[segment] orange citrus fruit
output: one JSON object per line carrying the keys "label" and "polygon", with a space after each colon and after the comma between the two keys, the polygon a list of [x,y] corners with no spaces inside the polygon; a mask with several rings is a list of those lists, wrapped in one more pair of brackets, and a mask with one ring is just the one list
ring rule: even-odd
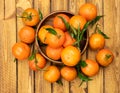
{"label": "orange citrus fruit", "polygon": [[30,69],[34,70],[35,71],[36,71],[45,67],[46,63],[46,60],[41,54],[37,53],[36,55],[36,59],[34,58],[33,60],[29,60],[28,64],[29,64]]}
{"label": "orange citrus fruit", "polygon": [[66,47],[74,44],[76,40],[73,38],[71,36],[68,32],[65,32],[65,42],[63,44],[64,47]]}
{"label": "orange citrus fruit", "polygon": [[25,25],[30,26],[34,26],[38,24],[39,20],[39,15],[37,11],[35,9],[31,8],[27,8],[26,11],[25,9],[22,15],[22,20]]}
{"label": "orange citrus fruit", "polygon": [[64,23],[61,18],[57,17],[59,16],[63,17],[66,21],[67,23],[70,19],[69,16],[68,16],[65,14],[59,14],[56,16],[55,17],[53,20],[53,26],[56,28],[58,28],[64,31],[66,30],[66,27]]}
{"label": "orange citrus fruit", "polygon": [[57,81],[60,77],[60,72],[58,68],[59,67],[54,66],[51,66],[47,67],[46,71],[44,73],[44,79],[52,83]]}
{"label": "orange citrus fruit", "polygon": [[16,58],[19,60],[23,60],[28,58],[30,54],[30,47],[26,44],[22,42],[17,42],[19,43],[15,43],[12,48],[12,53],[15,57]]}
{"label": "orange citrus fruit", "polygon": [[87,4],[84,4],[80,7],[79,12],[79,14],[85,18],[86,18],[87,21],[92,20],[95,18],[96,18],[97,14],[97,7],[93,4],[89,3],[85,3]]}
{"label": "orange citrus fruit", "polygon": [[41,42],[45,44],[47,44],[46,39],[46,34],[49,32],[45,29],[48,28],[53,28],[53,27],[49,25],[45,25],[41,27],[38,33],[38,36]]}
{"label": "orange citrus fruit", "polygon": [[51,33],[47,33],[46,36],[46,41],[49,46],[53,48],[57,48],[62,46],[65,40],[65,35],[63,31],[57,28],[54,28],[54,30],[55,30],[57,34],[55,35]]}
{"label": "orange citrus fruit", "polygon": [[92,60],[88,59],[84,62],[86,62],[87,66],[83,67],[81,67],[81,71],[86,75],[89,76],[93,76],[97,74],[99,70],[99,66],[97,62],[96,62]]}
{"label": "orange citrus fruit", "polygon": [[28,43],[28,44],[33,42],[35,38],[35,30],[31,27],[27,26],[23,26],[25,27],[21,28],[18,34],[19,34],[19,37],[22,42]]}
{"label": "orange citrus fruit", "polygon": [[107,66],[113,61],[114,57],[113,53],[109,50],[107,49],[103,49],[99,51],[98,52],[96,55],[96,59],[98,63],[102,66]]}
{"label": "orange citrus fruit", "polygon": [[64,66],[61,70],[60,73],[61,71],[61,75],[65,80],[70,81],[74,80],[77,76],[77,72],[75,68],[73,67]]}
{"label": "orange citrus fruit", "polygon": [[68,46],[66,47],[62,50],[61,57],[63,63],[68,66],[74,66],[79,62],[81,58],[81,54],[79,49],[73,46]]}
{"label": "orange citrus fruit", "polygon": [[96,50],[104,48],[105,44],[105,40],[103,36],[101,34],[95,33],[91,35],[89,39],[89,45],[91,49]]}
{"label": "orange citrus fruit", "polygon": [[59,60],[61,57],[61,53],[63,49],[63,47],[55,48],[53,48],[49,46],[47,46],[46,49],[46,53],[48,57],[54,60]]}
{"label": "orange citrus fruit", "polygon": [[78,29],[79,26],[81,30],[82,30],[87,21],[86,20],[83,16],[77,15],[71,17],[69,22],[71,26],[72,26],[76,29]]}

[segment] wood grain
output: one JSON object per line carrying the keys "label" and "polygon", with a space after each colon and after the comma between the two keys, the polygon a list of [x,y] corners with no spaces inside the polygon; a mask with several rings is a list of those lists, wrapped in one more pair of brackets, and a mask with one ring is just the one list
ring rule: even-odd
{"label": "wood grain", "polygon": [[0,93],[8,93],[13,92],[11,93],[16,93],[16,63],[12,61],[14,61],[14,57],[12,56],[12,52],[11,50],[13,45],[16,41],[16,27],[15,10],[15,1],[13,0],[10,1],[8,0],[5,1],[1,0],[1,4],[2,4],[0,7],[0,12],[1,10],[0,17],[0,42],[1,40],[0,45],[0,53],[1,51],[0,58],[0,82],[1,80],[0,85]]}
{"label": "wood grain", "polygon": [[105,40],[107,41],[106,44],[106,48],[111,49],[114,54],[114,58],[115,58],[112,64],[111,64],[106,68],[105,69],[105,74],[104,72],[105,79],[104,77],[105,91],[104,89],[105,93],[119,93],[120,91],[120,75],[119,70],[120,72],[120,65],[119,60],[120,54],[119,56],[120,51],[119,46],[120,48],[120,41],[119,43],[120,37],[119,39],[120,35],[120,30],[119,32],[120,28],[120,5],[119,7],[120,3],[120,0],[114,0],[116,1],[110,0],[105,0],[104,3],[104,16],[105,14],[104,21],[104,29],[105,33],[111,38],[109,40]]}
{"label": "wood grain", "polygon": [[62,10],[67,10],[68,8],[68,0],[51,0],[51,11]]}

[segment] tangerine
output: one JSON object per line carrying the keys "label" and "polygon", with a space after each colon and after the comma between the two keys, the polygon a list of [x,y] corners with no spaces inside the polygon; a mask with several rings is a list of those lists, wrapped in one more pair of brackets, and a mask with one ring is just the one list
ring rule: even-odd
{"label": "tangerine", "polygon": [[96,50],[104,48],[105,44],[105,40],[103,36],[101,34],[95,33],[91,35],[89,39],[89,45],[91,49]]}
{"label": "tangerine", "polygon": [[54,66],[51,66],[47,67],[46,71],[44,73],[44,79],[52,83],[57,81],[60,77],[60,72],[58,68],[59,67]]}
{"label": "tangerine", "polygon": [[55,48],[53,48],[49,46],[47,46],[46,49],[46,53],[48,57],[54,60],[59,60],[61,57],[61,53],[63,49],[63,47]]}
{"label": "tangerine", "polygon": [[23,60],[28,58],[30,54],[30,47],[26,44],[22,42],[18,42],[14,44],[12,48],[12,53],[15,57],[16,58],[19,60]]}
{"label": "tangerine", "polygon": [[84,62],[86,62],[87,66],[83,67],[81,67],[81,71],[86,75],[89,76],[93,76],[97,74],[99,70],[99,66],[97,62],[96,62],[92,60],[88,59]]}
{"label": "tangerine", "polygon": [[113,53],[109,50],[107,49],[103,49],[99,51],[98,52],[96,55],[96,59],[98,63],[102,66],[107,66],[113,61],[114,57]]}
{"label": "tangerine", "polygon": [[71,17],[69,22],[71,26],[72,26],[76,29],[78,29],[80,26],[81,31],[83,29],[87,21],[86,20],[83,16],[77,15]]}
{"label": "tangerine", "polygon": [[18,34],[19,34],[19,37],[21,41],[29,44],[33,42],[35,38],[35,30],[31,27],[27,26],[23,26],[25,27],[21,28]]}
{"label": "tangerine", "polygon": [[87,21],[94,20],[92,19],[96,18],[97,14],[97,7],[93,4],[89,3],[85,3],[87,4],[84,4],[80,7],[79,12],[79,14],[85,18],[86,18]]}
{"label": "tangerine", "polygon": [[68,66],[76,66],[74,65],[78,64],[78,62],[79,62],[81,58],[81,54],[79,49],[76,47],[72,46],[68,46],[66,47],[62,50],[61,57],[63,63]]}
{"label": "tangerine", "polygon": [[55,17],[53,20],[53,26],[56,28],[58,28],[64,31],[66,30],[66,27],[64,23],[61,18],[57,17],[59,16],[63,17],[66,21],[67,22],[69,22],[70,19],[69,16],[68,16],[65,14],[59,14],[56,16]]}
{"label": "tangerine", "polygon": [[36,71],[45,67],[46,63],[46,59],[40,54],[38,53],[34,56],[36,56],[36,60],[35,58],[31,60],[30,59],[28,63],[30,68],[31,69],[33,70]]}
{"label": "tangerine", "polygon": [[65,80],[70,81],[74,80],[77,76],[77,72],[75,68],[73,67],[64,66],[61,70],[60,73],[61,71],[61,75]]}
{"label": "tangerine", "polygon": [[57,28],[54,28],[54,30],[55,30],[57,34],[55,35],[51,33],[50,32],[46,34],[46,41],[49,46],[53,48],[57,48],[62,46],[65,40],[65,35],[63,31]]}
{"label": "tangerine", "polygon": [[22,15],[22,20],[25,25],[30,26],[34,26],[38,24],[39,20],[39,15],[37,11],[35,9],[31,8],[27,8],[26,11],[25,9]]}
{"label": "tangerine", "polygon": [[72,37],[68,32],[65,32],[65,42],[63,44],[64,47],[66,47],[74,44],[76,40],[73,38]]}
{"label": "tangerine", "polygon": [[46,39],[46,34],[49,32],[45,29],[48,28],[53,28],[53,27],[49,25],[45,25],[41,27],[38,33],[38,36],[41,42],[45,44],[47,44]]}

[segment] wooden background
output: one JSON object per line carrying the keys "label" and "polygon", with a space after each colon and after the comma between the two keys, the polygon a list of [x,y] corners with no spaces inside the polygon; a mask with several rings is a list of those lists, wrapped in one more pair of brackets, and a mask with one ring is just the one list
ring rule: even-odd
{"label": "wooden background", "polygon": [[[120,0],[0,0],[0,93],[120,93],[120,54],[119,56],[120,50]],[[35,72],[35,73],[29,69],[28,65],[27,60],[23,61],[13,62],[14,58],[12,55],[11,51],[11,47],[12,47],[14,43],[19,41],[19,38],[17,34],[19,30],[23,25],[21,19],[16,17],[16,15],[19,15],[23,9],[25,9],[29,7],[32,7],[36,9],[40,8],[44,16],[45,16],[51,12],[57,10],[67,10],[77,14],[79,8],[81,4],[86,3],[84,2],[89,2],[93,3],[97,6],[98,12],[98,14],[103,15],[105,15],[103,19],[100,21],[103,31],[111,38],[108,40],[106,40],[106,47],[112,50],[114,54],[115,58],[112,64],[107,67],[108,68],[103,68],[101,67],[98,75],[94,76],[92,81],[85,83],[80,87],[78,87],[80,82],[81,82],[78,78],[75,80],[71,82],[66,82],[68,81],[63,80],[64,85],[62,86],[55,83],[53,84],[49,83],[43,79],[43,71]],[[94,59],[95,53],[97,52],[91,51],[89,48],[83,56],[84,60],[86,58]],[[90,31],[90,35],[91,33],[93,31]]]}

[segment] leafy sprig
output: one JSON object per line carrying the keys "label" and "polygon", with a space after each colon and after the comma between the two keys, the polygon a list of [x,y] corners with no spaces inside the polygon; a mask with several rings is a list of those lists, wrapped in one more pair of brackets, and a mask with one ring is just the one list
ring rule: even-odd
{"label": "leafy sprig", "polygon": [[76,66],[77,71],[78,75],[78,79],[79,77],[82,81],[79,86],[81,86],[83,82],[87,82],[91,80],[93,79],[91,79],[87,76],[82,73],[80,68],[82,67],[86,67],[87,65],[85,61],[84,60],[80,60],[80,61]]}
{"label": "leafy sprig", "polygon": [[83,66],[83,68],[87,66],[87,64],[84,60],[80,60],[80,63],[79,63],[82,68]]}
{"label": "leafy sprig", "polygon": [[38,7],[39,19],[42,20],[43,19],[43,15],[39,8]]}
{"label": "leafy sprig", "polygon": [[102,35],[105,39],[110,39],[110,37],[109,37],[98,28],[98,33]]}
{"label": "leafy sprig", "polygon": [[22,16],[17,16],[20,18],[25,18],[25,20],[27,20],[31,21],[33,16],[34,16],[36,15],[32,15],[31,11],[30,13],[25,12],[24,11]]}
{"label": "leafy sprig", "polygon": [[78,76],[82,81],[79,86],[80,86],[84,83],[82,82],[87,82],[91,80],[92,80],[92,79],[86,76],[82,73],[80,72],[78,72]]}
{"label": "leafy sprig", "polygon": [[94,33],[98,32],[100,34],[106,39],[110,39],[110,37],[109,37],[104,33],[102,32],[98,26],[100,25],[98,24],[96,24],[95,32]]}
{"label": "leafy sprig", "polygon": [[91,21],[90,22],[91,27],[92,26],[98,22],[103,16],[104,18],[104,15],[99,15],[101,16],[96,16],[96,18]]}
{"label": "leafy sprig", "polygon": [[54,35],[57,35],[57,32],[52,28],[46,28],[47,31]]}

